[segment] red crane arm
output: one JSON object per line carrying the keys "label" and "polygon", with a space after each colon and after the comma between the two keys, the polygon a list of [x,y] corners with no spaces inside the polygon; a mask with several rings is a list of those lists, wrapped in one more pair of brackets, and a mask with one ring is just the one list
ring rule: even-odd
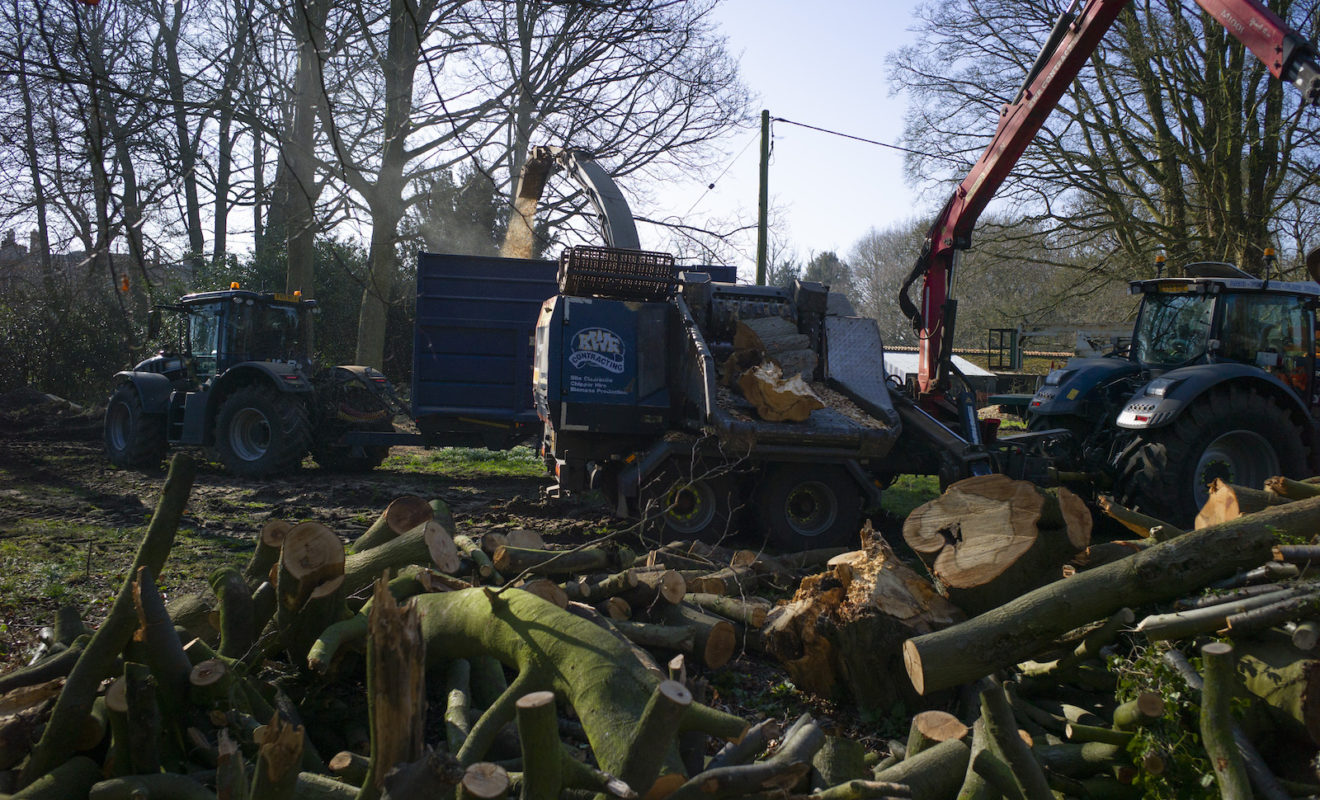
{"label": "red crane arm", "polygon": [[[900,306],[919,334],[918,387],[922,395],[941,393],[947,384],[947,365],[953,342],[956,301],[949,296],[958,251],[969,247],[975,223],[1067,89],[1094,52],[1105,33],[1130,0],[1090,0],[1078,11],[1079,0],[1075,0],[1059,19],[1016,99],[1002,108],[997,129],[985,151],[949,199],[929,231],[925,247],[899,293]],[[1320,102],[1320,67],[1314,47],[1257,0],[1195,0],[1267,65],[1273,76],[1295,83],[1311,103]],[[919,278],[923,279],[921,307],[913,305],[907,290]]]}

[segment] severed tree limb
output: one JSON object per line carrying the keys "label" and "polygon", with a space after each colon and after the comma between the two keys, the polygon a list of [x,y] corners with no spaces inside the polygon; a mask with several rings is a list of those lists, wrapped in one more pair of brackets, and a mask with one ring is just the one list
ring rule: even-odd
{"label": "severed tree limb", "polygon": [[293,526],[287,521],[272,519],[266,522],[256,536],[253,553],[243,572],[245,579],[252,588],[271,580],[271,570],[278,561],[284,538]]}
{"label": "severed tree limb", "polygon": [[639,646],[624,633],[616,622],[608,619],[595,609],[585,604],[576,602],[570,602],[566,610],[574,615],[593,622],[609,632],[628,647],[635,659],[649,672],[663,679],[665,674],[648,651]]}
{"label": "severed tree limb", "polygon": [[510,779],[506,771],[498,765],[488,762],[481,762],[468,766],[458,788],[458,800],[498,800],[507,796],[510,786]]}
{"label": "severed tree limb", "polygon": [[1243,612],[1274,605],[1282,601],[1308,596],[1314,599],[1320,596],[1313,588],[1293,587],[1282,587],[1276,592],[1258,594],[1235,601],[1188,610],[1148,616],[1137,625],[1136,630],[1144,634],[1151,641],[1185,638],[1196,634],[1213,632],[1225,628],[1229,617]]}
{"label": "severed tree limb", "polygon": [[1222,797],[1232,800],[1251,797],[1250,784],[1243,760],[1233,740],[1233,720],[1231,702],[1235,692],[1236,678],[1232,645],[1222,642],[1212,642],[1201,647],[1204,670],[1200,723],[1202,741],[1212,764]]}
{"label": "severed tree limb", "polygon": [[273,712],[269,723],[259,729],[256,739],[259,746],[249,797],[262,800],[290,800],[296,789],[304,742],[304,732],[302,727],[293,725],[284,720],[278,712]]}
{"label": "severed tree limb", "polygon": [[447,666],[445,682],[446,696],[445,726],[446,742],[449,752],[457,753],[470,732],[470,687],[471,665],[467,659],[455,659]]}
{"label": "severed tree limb", "polygon": [[816,792],[807,796],[809,800],[869,800],[883,798],[908,798],[913,796],[911,788],[902,784],[869,780],[853,779]]}
{"label": "severed tree limb", "polygon": [[220,644],[219,653],[229,658],[241,658],[253,644],[256,634],[252,591],[236,568],[231,567],[218,570],[211,575],[209,583],[216,597],[219,612]]}
{"label": "severed tree limb", "polygon": [[1270,492],[1279,496],[1293,500],[1297,500],[1320,496],[1320,485],[1289,479],[1280,475],[1266,480],[1265,489]]}
{"label": "severed tree limb", "polygon": [[435,518],[435,512],[428,502],[414,495],[405,495],[394,499],[365,532],[354,541],[352,549],[354,553],[360,553],[395,539],[401,535]]}
{"label": "severed tree limb", "polygon": [[138,800],[142,798],[170,798],[170,800],[216,800],[217,795],[192,778],[185,775],[169,773],[146,774],[113,778],[98,783],[92,787],[88,795],[88,800]]}
{"label": "severed tree limb", "polygon": [[19,668],[0,677],[0,695],[21,687],[31,686],[68,675],[91,639],[91,634],[84,634],[74,641],[68,648],[29,666]]}
{"label": "severed tree limb", "polygon": [[396,765],[411,763],[424,756],[425,700],[425,650],[417,609],[411,601],[400,607],[389,592],[387,579],[379,579],[375,585],[369,623],[367,666],[368,711],[371,740],[371,764],[358,796],[359,800],[375,800],[384,786],[386,774]]}
{"label": "severed tree limb", "polygon": [[1096,502],[1102,512],[1142,538],[1152,537],[1152,528],[1161,527],[1170,534],[1169,539],[1184,532],[1163,521],[1127,508],[1116,502],[1109,496],[1101,496]]}
{"label": "severed tree limb", "polygon": [[918,713],[912,719],[905,749],[905,757],[909,757],[941,742],[953,739],[963,739],[970,729],[953,715],[943,711],[930,710]]}
{"label": "severed tree limb", "polygon": [[676,744],[680,721],[693,701],[692,695],[683,684],[670,680],[665,680],[656,685],[630,738],[626,752],[618,771],[620,779],[646,796],[658,791],[662,795],[685,782],[681,769],[665,772],[667,752]]}
{"label": "severed tree limb", "polygon": [[461,765],[467,766],[480,760],[484,757],[503,727],[516,718],[516,701],[525,695],[538,690],[540,677],[521,672],[507,687],[495,702],[491,704],[472,726],[462,746],[455,755]]}
{"label": "severed tree limb", "polygon": [[991,800],[996,790],[990,787],[983,776],[975,770],[975,765],[980,754],[987,750],[989,739],[984,720],[979,718],[973,723],[970,756],[962,785],[957,796],[957,800]]}
{"label": "severed tree limb", "polygon": [[707,770],[728,766],[734,766],[748,762],[760,755],[768,746],[771,741],[779,737],[783,730],[781,723],[774,719],[766,719],[752,726],[740,741],[727,743],[707,764]]}
{"label": "severed tree limb", "polygon": [[102,777],[100,767],[96,762],[86,756],[74,756],[43,775],[12,796],[11,800],[67,800],[88,795],[91,789]]}
{"label": "severed tree limb", "polygon": [[1052,800],[1053,796],[1039,764],[1034,757],[1029,747],[1019,735],[1015,719],[1006,694],[1002,686],[995,684],[980,693],[982,718],[994,747],[1009,765],[1023,791],[1024,796],[1030,800]]}
{"label": "severed tree limb", "polygon": [[954,796],[962,782],[970,754],[969,746],[960,740],[949,740],[876,773],[874,777],[876,781],[905,784],[911,788],[914,797],[947,797]]}
{"label": "severed tree limb", "polygon": [[554,693],[549,691],[536,691],[520,697],[515,703],[524,777],[522,800],[558,800],[562,789],[563,781],[561,766],[562,746],[559,738]]}
{"label": "severed tree limb", "polygon": [[68,759],[72,752],[76,729],[91,710],[100,682],[107,675],[137,626],[132,592],[138,568],[148,567],[152,574],[159,574],[168,555],[195,475],[194,461],[187,454],[179,453],[173,457],[162,493],[129,573],[105,621],[94,635],[71,672],[51,715],[51,719],[20,776],[20,785],[26,786]]}

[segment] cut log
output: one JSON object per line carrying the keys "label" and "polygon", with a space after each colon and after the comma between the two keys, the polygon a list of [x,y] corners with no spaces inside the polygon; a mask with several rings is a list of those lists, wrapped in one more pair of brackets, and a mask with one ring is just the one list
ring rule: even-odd
{"label": "cut log", "polygon": [[966,771],[970,755],[970,747],[960,740],[950,740],[928,749],[887,769],[875,773],[875,780],[889,783],[904,784],[910,787],[912,798],[951,798],[956,796]]}
{"label": "cut log", "polygon": [[910,757],[928,748],[945,741],[964,738],[970,729],[949,712],[934,710],[919,712],[912,719],[905,749],[905,757]]}
{"label": "cut log", "polygon": [[555,551],[516,547],[512,545],[504,545],[495,550],[493,562],[496,569],[509,577],[524,572],[539,575],[568,575],[605,570],[609,565],[609,556],[605,550],[592,547],[580,549]]}
{"label": "cut log", "polygon": [[1101,496],[1096,502],[1102,512],[1142,538],[1150,538],[1154,528],[1163,528],[1170,534],[1168,538],[1173,538],[1173,535],[1180,535],[1183,531],[1174,529],[1171,525],[1163,521],[1135,511],[1119,504],[1107,496]]}
{"label": "cut log", "polygon": [[376,798],[384,785],[386,776],[396,765],[412,763],[423,756],[426,700],[424,663],[426,650],[416,606],[410,601],[401,607],[389,592],[387,582],[382,579],[375,583],[369,620],[367,675],[371,740],[371,763],[359,798]]}
{"label": "cut log", "polygon": [[747,371],[738,380],[739,386],[744,395],[756,408],[757,413],[763,420],[798,422],[805,421],[813,410],[824,408],[825,404],[800,376],[784,377],[778,365],[769,362]]}
{"label": "cut log", "polygon": [[1313,483],[1292,480],[1281,476],[1276,476],[1267,480],[1265,486],[1266,490],[1279,496],[1293,500],[1305,499],[1311,497],[1320,496],[1320,485]]}
{"label": "cut log", "polygon": [[743,599],[703,593],[686,594],[686,602],[737,622],[756,628],[762,627],[771,608],[770,602],[759,598],[749,598]]}
{"label": "cut log", "polygon": [[435,513],[430,504],[421,498],[413,495],[404,495],[393,500],[373,523],[353,544],[352,551],[356,553],[363,552],[393,539],[435,518]]}
{"label": "cut log", "polygon": [[1208,498],[1196,516],[1194,528],[1198,529],[1234,520],[1246,514],[1255,513],[1268,507],[1290,502],[1290,498],[1268,491],[1234,485],[1217,478],[1210,485]]}
{"label": "cut log", "polygon": [[461,562],[452,540],[452,533],[436,520],[432,520],[422,525],[414,528],[395,539],[366,551],[348,556],[344,566],[345,583],[344,588],[346,595],[356,595],[363,589],[372,585],[377,577],[386,570],[397,570],[410,565],[433,565],[442,572],[452,573],[457,571]]}
{"label": "cut log", "polygon": [[950,600],[970,615],[998,607],[1028,590],[1056,581],[1064,563],[1090,543],[1091,517],[1082,500],[1065,488],[1043,489],[1024,481],[1016,481],[1000,474],[970,478],[951,485],[942,496],[912,511],[904,525],[903,538],[926,563]]}
{"label": "cut log", "polygon": [[901,649],[904,638],[947,626],[964,618],[961,612],[936,592],[930,582],[901,563],[881,537],[873,535],[868,522],[862,533],[868,549],[856,552],[824,573],[804,579],[792,602],[771,610],[761,631],[766,650],[784,664],[797,687],[834,700],[851,699],[861,707],[879,712],[893,708],[896,702],[919,708],[921,700],[901,677]]}
{"label": "cut log", "polygon": [[284,539],[293,526],[287,521],[272,518],[266,522],[256,536],[253,554],[244,570],[244,577],[250,588],[254,588],[264,582],[272,580],[272,569],[278,561]]}
{"label": "cut log", "polygon": [[690,628],[694,635],[693,655],[700,659],[705,666],[711,669],[717,669],[728,663],[732,658],[737,648],[737,634],[732,624],[726,620],[703,613],[700,609],[684,604],[666,606],[659,610],[661,617],[668,625]]}
{"label": "cut log", "polygon": [[1320,528],[1320,497],[1277,506],[1152,546],[1128,558],[1037,589],[997,609],[956,626],[910,639],[903,646],[908,675],[919,692],[933,691],[974,680],[997,669],[1035,657],[1049,648],[1055,638],[1077,627],[1108,616],[1121,607],[1171,600],[1214,581],[1268,560],[1275,536]]}
{"label": "cut log", "polygon": [[1203,744],[1210,759],[1222,798],[1251,798],[1250,785],[1245,766],[1234,742],[1232,731],[1233,719],[1231,705],[1236,686],[1233,647],[1225,642],[1212,642],[1201,647],[1204,671],[1200,721],[1200,731]]}
{"label": "cut log", "polygon": [[516,716],[521,750],[524,778],[522,800],[558,800],[562,788],[561,745],[558,733],[554,694],[549,691],[536,691],[523,696],[516,701]]}

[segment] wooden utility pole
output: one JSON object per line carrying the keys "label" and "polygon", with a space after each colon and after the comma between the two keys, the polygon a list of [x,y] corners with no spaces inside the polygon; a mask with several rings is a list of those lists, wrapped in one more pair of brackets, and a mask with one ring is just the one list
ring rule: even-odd
{"label": "wooden utility pole", "polygon": [[758,236],[756,262],[756,285],[765,285],[767,268],[768,218],[768,168],[770,152],[770,118],[768,110],[762,110],[761,115],[761,138],[759,172],[758,227]]}

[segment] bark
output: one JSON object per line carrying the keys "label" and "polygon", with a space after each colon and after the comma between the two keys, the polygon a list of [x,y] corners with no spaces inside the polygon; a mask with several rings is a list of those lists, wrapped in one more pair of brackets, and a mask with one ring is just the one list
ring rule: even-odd
{"label": "bark", "polygon": [[304,734],[302,726],[293,725],[282,718],[280,714],[273,713],[269,723],[259,729],[257,738],[258,752],[250,792],[250,797],[265,800],[286,800],[293,797],[297,784],[300,764],[303,756]]}
{"label": "bark", "polygon": [[238,658],[244,655],[253,644],[256,634],[252,593],[240,572],[232,567],[217,571],[211,576],[210,583],[219,608],[220,654],[229,658]]}
{"label": "bark", "polygon": [[1212,581],[1267,560],[1275,534],[1314,529],[1320,521],[1320,499],[1293,502],[1155,545],[1129,558],[1035,590],[998,609],[951,628],[910,639],[904,644],[905,664],[916,689],[923,693],[977,679],[999,668],[1031,658],[1047,648],[1056,637],[1072,629],[1115,612],[1118,608],[1174,599]]}
{"label": "bark", "polygon": [[779,737],[783,729],[781,724],[773,719],[767,719],[751,727],[740,741],[726,744],[707,764],[707,770],[747,763],[762,753],[768,746],[771,741]]}
{"label": "bark", "polygon": [[689,593],[684,599],[693,605],[754,628],[762,627],[771,607],[770,602],[756,598],[740,599],[702,593]]}
{"label": "bark", "polygon": [[11,796],[11,800],[67,800],[71,798],[86,796],[97,782],[101,780],[100,767],[91,759],[85,756],[75,756],[61,763]]}
{"label": "bark", "polygon": [[[1279,600],[1269,605],[1234,613],[1227,617],[1226,625],[1229,636],[1238,637],[1257,632],[1291,621],[1320,616],[1320,592]],[[1311,646],[1298,649],[1309,650]]]}
{"label": "bark", "polygon": [[1183,611],[1148,616],[1139,623],[1136,629],[1152,641],[1175,639],[1187,637],[1200,633],[1214,632],[1225,628],[1229,617],[1247,611],[1271,606],[1285,600],[1316,596],[1313,590],[1298,587],[1290,588],[1285,587],[1276,592],[1257,594],[1239,600]]}
{"label": "bark", "polygon": [[1147,691],[1140,694],[1134,699],[1116,707],[1112,716],[1114,727],[1119,730],[1129,731],[1139,727],[1150,725],[1162,718],[1164,714],[1165,706],[1163,699],[1158,693]]}
{"label": "bark", "polygon": [[1320,485],[1293,480],[1280,476],[1276,476],[1267,480],[1265,486],[1266,490],[1284,498],[1292,500],[1297,500],[1320,496]]}
{"label": "bark", "polygon": [[708,668],[717,669],[728,663],[732,658],[737,647],[737,636],[732,624],[725,620],[708,615],[693,607],[685,604],[667,606],[660,610],[661,616],[668,625],[686,627],[692,631],[694,638],[693,654]]}
{"label": "bark", "polygon": [[981,775],[974,768],[981,753],[987,751],[989,736],[986,730],[984,720],[979,717],[973,724],[968,766],[964,774],[964,779],[957,796],[957,800],[991,800],[994,796],[997,789],[992,789]]}
{"label": "bark", "polygon": [[470,732],[471,723],[470,718],[470,685],[471,665],[467,659],[454,659],[447,668],[445,681],[446,695],[445,727],[446,741],[449,752],[453,753],[458,751]]}
{"label": "bark", "polygon": [[88,800],[138,800],[142,798],[168,798],[172,800],[216,800],[216,794],[191,777],[179,774],[165,773],[161,774],[146,774],[114,778],[99,782],[89,789]]}
{"label": "bark", "polygon": [[185,454],[175,454],[161,496],[128,575],[105,621],[94,635],[71,672],[52,713],[51,720],[21,774],[20,783],[26,786],[66,761],[72,753],[75,728],[90,711],[100,684],[131,637],[137,625],[133,601],[134,578],[139,567],[148,567],[153,574],[159,573],[168,554],[191,487],[195,471],[192,458]]}
{"label": "bark", "polygon": [[667,679],[656,685],[630,737],[625,756],[618,772],[619,778],[644,796],[666,796],[686,781],[682,770],[667,769],[666,753],[676,746],[680,723],[693,701],[692,695],[684,685]]}
{"label": "bark", "polygon": [[950,486],[943,495],[912,512],[904,523],[904,539],[924,561],[951,601],[970,615],[995,608],[1029,590],[1057,580],[1066,561],[1090,543],[1091,517],[1082,500],[1066,489],[1047,490],[999,474],[962,480]]}
{"label": "bark", "polygon": [[561,767],[561,743],[559,738],[554,693],[549,691],[537,691],[525,695],[516,701],[516,711],[523,766],[523,800],[558,800],[562,789],[563,779]]}
{"label": "bark", "polygon": [[[415,599],[421,618],[429,665],[452,658],[491,655],[519,671],[519,677],[504,696],[514,693],[519,697],[531,691],[550,690],[566,700],[578,715],[601,770],[617,775],[628,748],[616,732],[635,727],[658,679],[629,656],[626,646],[608,632],[526,593],[510,590],[497,595],[486,590],[472,589],[458,592],[424,595]],[[703,730],[721,738],[738,739],[747,731],[746,722],[694,703],[685,715],[682,727]],[[680,767],[675,747],[668,747],[664,761],[675,772]],[[512,702],[501,726],[512,718]],[[476,725],[468,742],[479,734]]]}
{"label": "bark", "polygon": [[346,595],[354,595],[374,582],[379,575],[386,570],[397,570],[410,565],[433,565],[442,572],[453,573],[459,569],[457,550],[453,543],[452,534],[436,521],[432,520],[422,525],[414,528],[395,539],[366,551],[348,555],[344,565],[345,584],[344,588]]}
{"label": "bark", "polygon": [[266,522],[258,533],[253,553],[244,570],[244,576],[250,587],[254,588],[264,582],[275,580],[271,570],[278,562],[283,543],[288,533],[293,527],[289,522],[273,519]]}
{"label": "bark", "polygon": [[722,767],[708,770],[690,779],[667,797],[671,800],[717,800],[724,798],[747,796],[762,790],[778,790],[782,792],[800,781],[811,770],[808,763],[782,761],[778,762],[759,762],[754,764]]}
{"label": "bark", "polygon": [[1233,649],[1231,645],[1220,642],[1213,642],[1201,648],[1204,670],[1200,723],[1200,730],[1202,741],[1212,764],[1222,797],[1232,800],[1251,797],[1250,785],[1244,763],[1234,743],[1232,734],[1233,718],[1231,704],[1236,685]]}
{"label": "bark", "polygon": [[861,780],[871,777],[871,770],[864,764],[865,749],[861,742],[854,739],[835,736],[827,736],[822,747],[812,759],[813,768],[820,777],[823,788],[847,782]]}

